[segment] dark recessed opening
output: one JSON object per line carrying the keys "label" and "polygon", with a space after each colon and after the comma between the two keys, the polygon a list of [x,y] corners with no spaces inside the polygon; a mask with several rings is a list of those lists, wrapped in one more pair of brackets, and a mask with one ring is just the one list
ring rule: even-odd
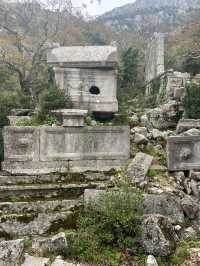
{"label": "dark recessed opening", "polygon": [[92,86],[89,90],[89,91],[91,94],[96,95],[100,94],[100,89],[96,86]]}

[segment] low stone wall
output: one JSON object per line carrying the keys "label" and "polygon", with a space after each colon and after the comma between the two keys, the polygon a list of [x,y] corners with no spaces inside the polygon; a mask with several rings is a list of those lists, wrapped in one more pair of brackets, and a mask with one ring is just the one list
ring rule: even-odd
{"label": "low stone wall", "polygon": [[7,171],[13,174],[45,174],[53,172],[82,172],[90,170],[91,171],[108,171],[113,168],[117,169],[121,167],[126,160],[129,159],[130,153],[130,144],[129,127],[117,127],[98,126],[96,127],[82,127],[84,128],[66,127],[4,127],[4,161],[2,165],[3,170]]}

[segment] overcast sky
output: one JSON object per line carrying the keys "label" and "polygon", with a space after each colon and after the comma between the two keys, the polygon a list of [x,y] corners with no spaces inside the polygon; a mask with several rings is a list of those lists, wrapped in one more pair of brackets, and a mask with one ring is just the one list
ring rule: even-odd
{"label": "overcast sky", "polygon": [[82,2],[86,4],[87,6],[87,8],[86,9],[89,14],[90,15],[94,16],[102,14],[113,9],[113,8],[121,6],[130,3],[132,3],[136,0],[101,0],[101,1],[100,5],[96,0],[73,0],[72,2],[76,3],[76,5],[81,5]]}

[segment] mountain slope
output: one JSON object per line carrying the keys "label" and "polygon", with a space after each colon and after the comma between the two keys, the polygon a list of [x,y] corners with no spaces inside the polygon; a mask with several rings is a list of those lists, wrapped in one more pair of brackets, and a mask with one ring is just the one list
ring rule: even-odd
{"label": "mountain slope", "polygon": [[150,34],[155,31],[160,31],[164,32],[173,30],[176,27],[184,20],[186,16],[195,10],[200,9],[200,0],[136,0],[133,4],[129,4],[112,10],[99,17],[99,20],[117,30],[140,31],[145,34]]}

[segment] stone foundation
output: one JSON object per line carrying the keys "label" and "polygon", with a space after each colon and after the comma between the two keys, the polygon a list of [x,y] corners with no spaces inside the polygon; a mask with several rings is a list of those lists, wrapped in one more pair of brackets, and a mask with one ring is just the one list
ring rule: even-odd
{"label": "stone foundation", "polygon": [[113,127],[99,126],[95,127],[65,127],[8,127],[4,128],[4,161],[2,164],[3,170],[7,171],[13,174],[46,174],[54,172],[74,172],[97,171],[108,171],[111,169],[119,169],[130,156],[130,144],[129,127]]}

